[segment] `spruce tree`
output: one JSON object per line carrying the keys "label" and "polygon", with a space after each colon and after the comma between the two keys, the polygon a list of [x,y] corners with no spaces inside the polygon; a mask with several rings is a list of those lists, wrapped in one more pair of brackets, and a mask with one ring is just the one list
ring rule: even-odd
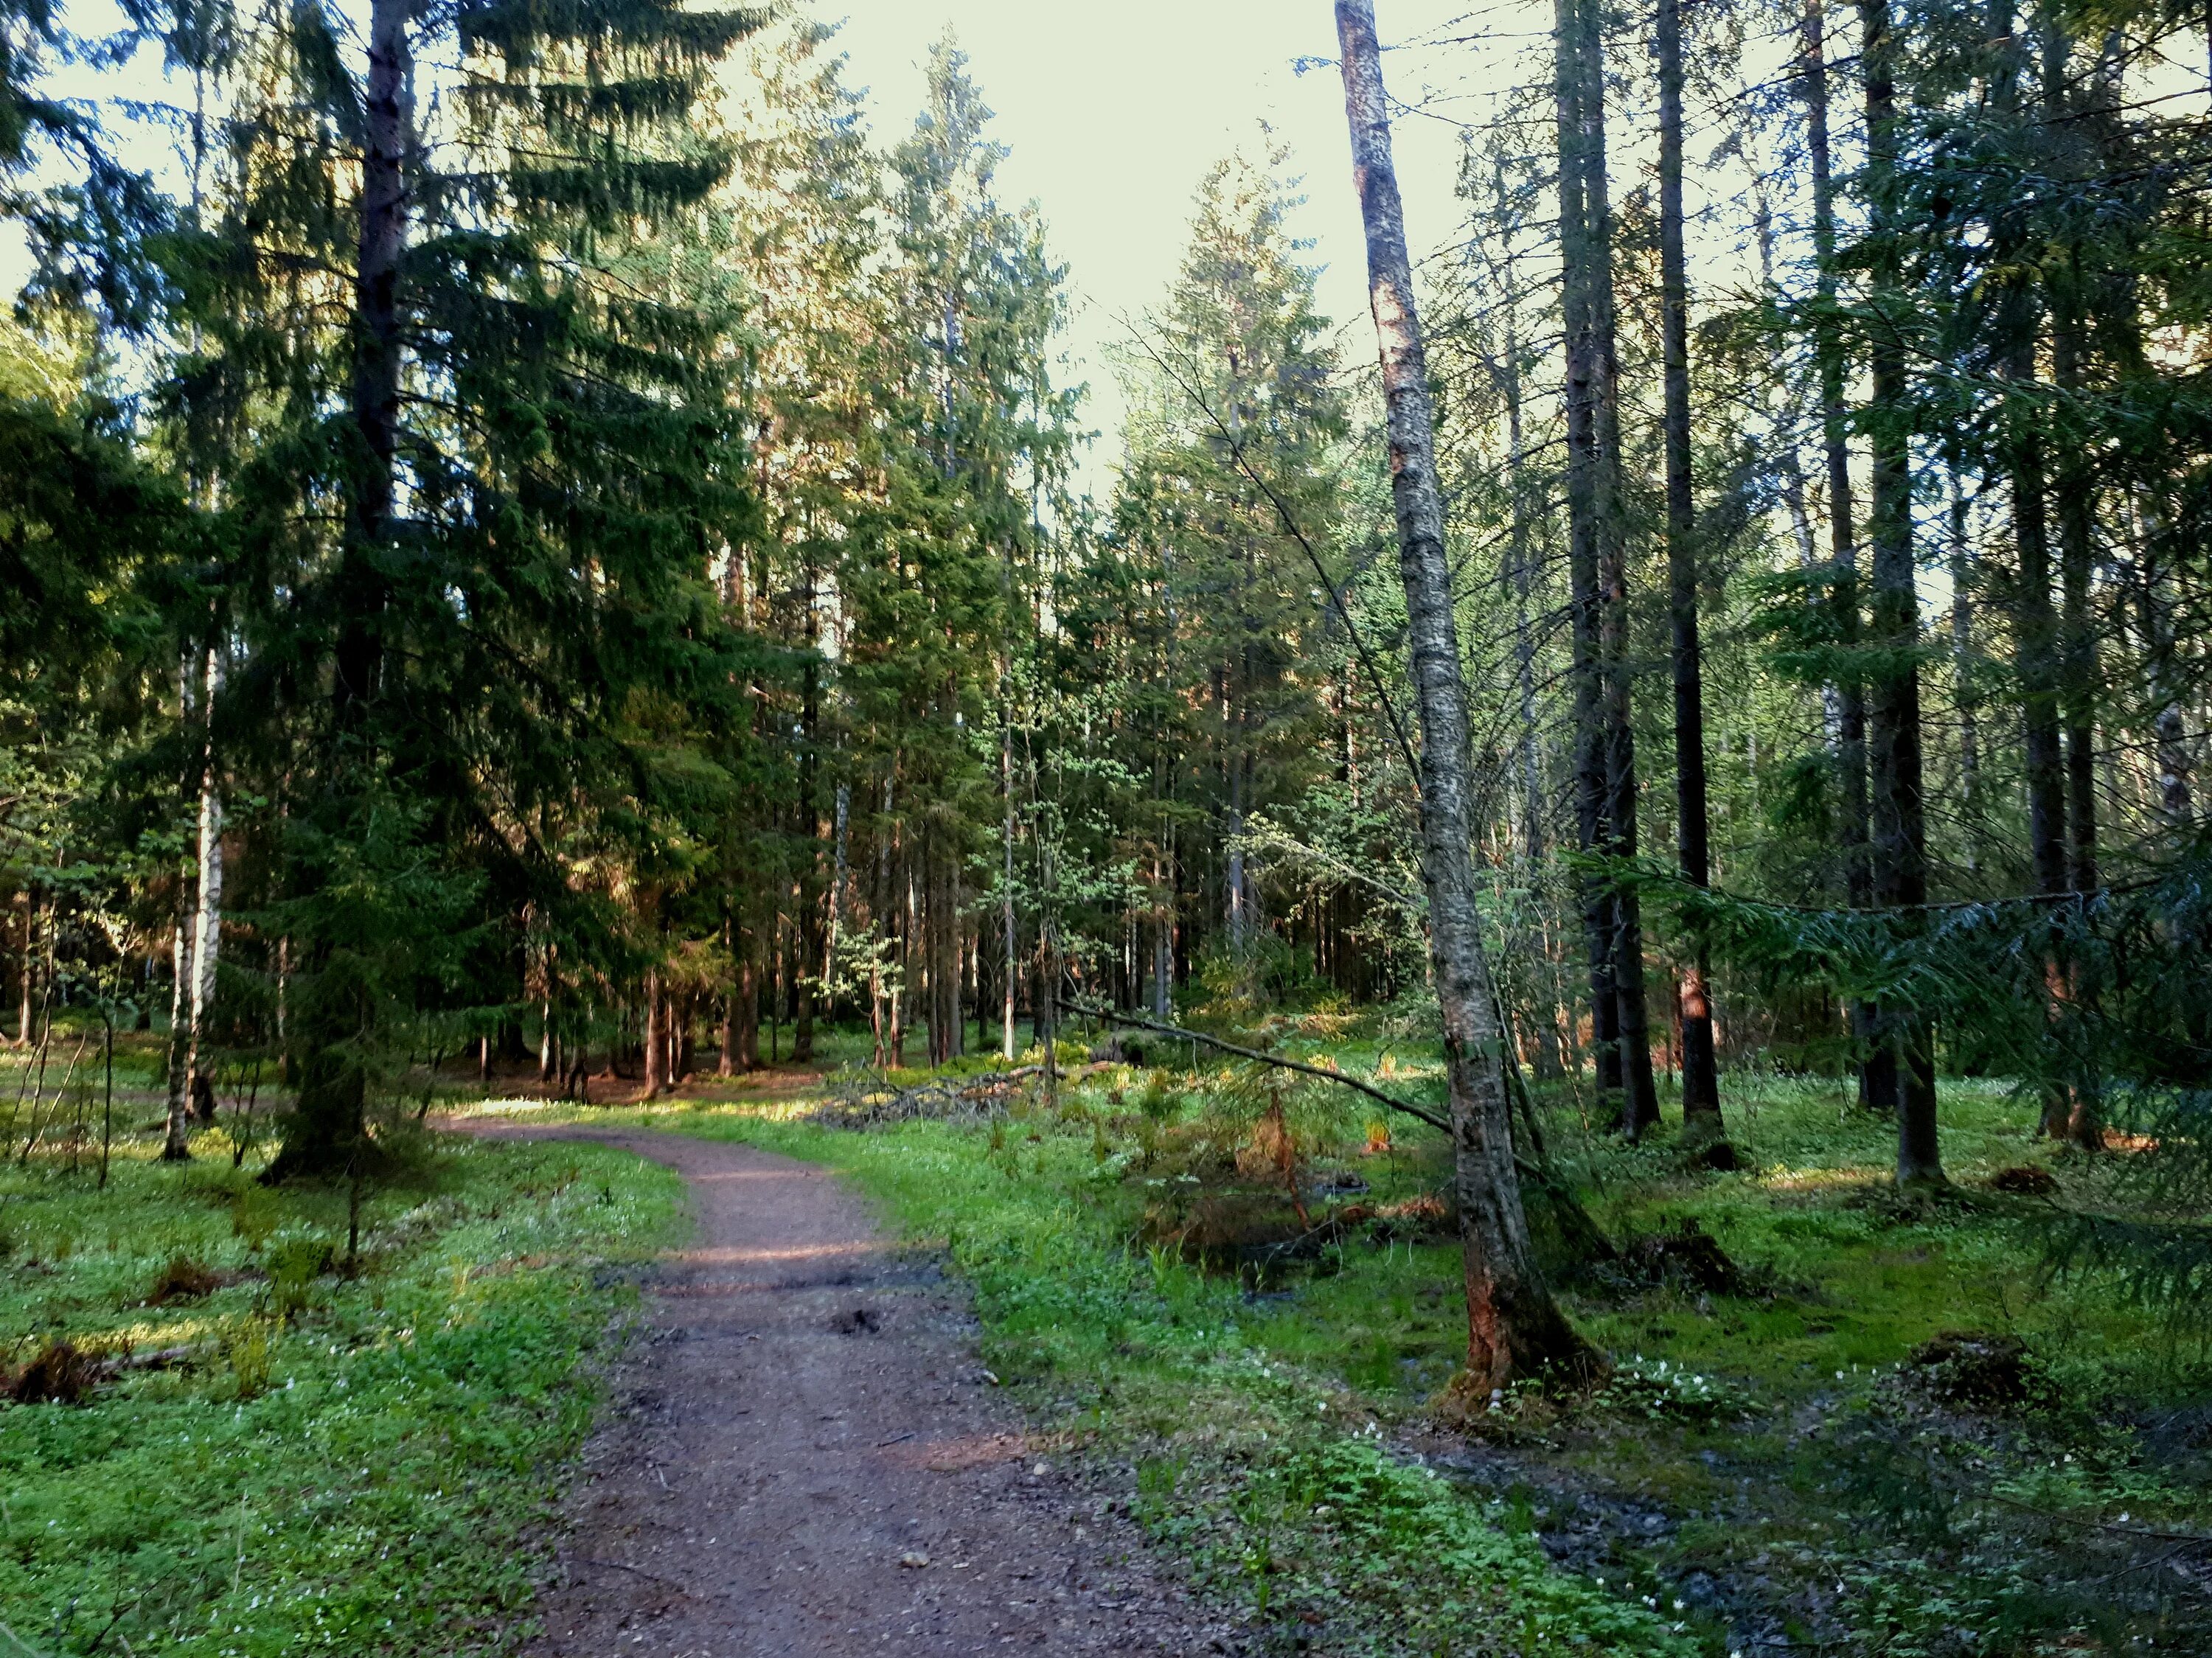
{"label": "spruce tree", "polygon": [[647,747],[644,699],[676,691],[694,719],[726,700],[739,642],[710,599],[708,561],[740,533],[749,511],[730,392],[737,315],[677,283],[641,289],[629,263],[654,230],[700,207],[729,167],[727,146],[701,141],[692,123],[714,63],[755,24],[751,14],[619,0],[546,12],[498,3],[434,13],[383,0],[372,9],[365,79],[345,69],[333,15],[312,7],[256,18],[224,120],[222,205],[191,251],[188,315],[198,345],[179,392],[217,412],[236,452],[222,511],[239,546],[228,595],[248,658],[234,695],[263,781],[285,801],[270,915],[301,953],[290,1034],[300,1099],[275,1175],[331,1172],[373,1155],[363,1129],[390,1051],[426,998],[468,998],[472,950],[521,909],[574,915],[555,848],[582,817],[631,840],[665,839],[672,829],[651,800],[623,801]]}

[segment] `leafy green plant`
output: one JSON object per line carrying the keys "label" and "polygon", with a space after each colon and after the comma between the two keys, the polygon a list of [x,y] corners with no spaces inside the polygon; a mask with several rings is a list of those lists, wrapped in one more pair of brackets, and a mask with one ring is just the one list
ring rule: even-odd
{"label": "leafy green plant", "polygon": [[228,1334],[222,1348],[233,1377],[237,1399],[242,1402],[256,1399],[268,1389],[280,1326],[273,1321],[251,1315]]}
{"label": "leafy green plant", "polygon": [[1667,1359],[1646,1360],[1640,1355],[1616,1363],[1603,1384],[1591,1397],[1592,1407],[1606,1412],[1653,1420],[1671,1419],[1705,1424],[1743,1412],[1751,1402],[1739,1389]]}
{"label": "leafy green plant", "polygon": [[[534,1591],[544,1551],[537,1527],[551,1484],[589,1424],[597,1395],[586,1360],[633,1294],[621,1266],[654,1248],[673,1216],[677,1181],[665,1170],[610,1150],[447,1145],[423,1187],[372,1193],[363,1205],[380,1243],[376,1277],[324,1282],[309,1335],[261,1308],[225,1187],[206,1160],[181,1169],[156,1163],[144,1143],[114,1158],[108,1187],[0,1167],[0,1202],[35,1211],[41,1233],[76,1232],[79,1248],[53,1272],[0,1275],[0,1329],[58,1318],[64,1340],[98,1357],[179,1345],[193,1356],[181,1367],[118,1370],[68,1409],[0,1405],[0,1619],[45,1653],[333,1654],[476,1650],[514,1626]],[[343,1193],[282,1187],[267,1194],[279,1223],[270,1244],[295,1276],[327,1253],[328,1224],[343,1217]],[[149,1316],[143,1290],[161,1263],[178,1253],[210,1265],[225,1281],[204,1299]],[[465,1308],[454,1300],[453,1263],[502,1264],[470,1279]],[[101,1225],[119,1212],[132,1218],[101,1248]]]}
{"label": "leafy green plant", "polygon": [[309,1306],[315,1281],[331,1267],[333,1248],[327,1240],[314,1236],[296,1234],[277,1239],[266,1252],[271,1299],[276,1315],[281,1320],[295,1317]]}

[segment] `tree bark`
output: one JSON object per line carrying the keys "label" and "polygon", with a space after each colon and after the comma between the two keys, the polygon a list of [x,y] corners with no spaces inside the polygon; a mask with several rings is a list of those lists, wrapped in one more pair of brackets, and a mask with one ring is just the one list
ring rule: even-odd
{"label": "tree bark", "polygon": [[[1558,0],[1556,13],[1556,83],[1567,465],[1565,482],[1571,599],[1571,673],[1573,692],[1575,804],[1578,847],[1588,857],[1606,852],[1607,761],[1601,635],[1598,409],[1602,367],[1589,275],[1592,262],[1585,150],[1588,140],[1579,42],[1583,25],[1579,0]],[[1581,884],[1597,1092],[1618,1121],[1626,1121],[1616,976],[1616,914],[1613,890],[1603,879],[1586,875]]]}
{"label": "tree bark", "polygon": [[[1845,397],[1846,355],[1837,307],[1837,231],[1830,130],[1831,105],[1825,49],[1825,15],[1822,0],[1808,0],[1804,11],[1802,88],[1806,111],[1817,288],[1815,351],[1820,376],[1824,463],[1829,508],[1829,559],[1824,583],[1831,640],[1842,667],[1830,684],[1845,897],[1851,908],[1869,908],[1874,902],[1867,793],[1865,691],[1856,666],[1861,628],[1854,491],[1850,473]],[[1876,1017],[1871,1004],[1853,1003],[1847,1012],[1857,1054],[1860,1106],[1893,1113],[1898,1098],[1894,1054],[1876,1038]]]}
{"label": "tree bark", "polygon": [[[1619,389],[1611,222],[1607,161],[1601,15],[1595,0],[1561,0],[1559,44],[1563,279],[1567,323],[1571,567],[1589,582],[1577,608],[1589,632],[1590,692],[1581,774],[1586,800],[1581,814],[1595,853],[1609,859],[1631,859],[1638,849],[1638,805],[1632,726],[1626,542],[1621,489]],[[1586,897],[1586,926],[1593,935],[1592,981],[1601,1053],[1601,1085],[1620,1089],[1620,1127],[1633,1139],[1656,1122],[1638,896],[1599,876]]]}
{"label": "tree bark", "polygon": [[[2160,815],[2170,834],[2185,833],[2193,817],[2191,758],[2184,708],[2183,677],[2177,672],[2175,628],[2171,604],[2158,563],[2158,537],[2146,535],[2144,552],[2136,571],[2136,599],[2154,698],[2153,732]],[[28,1029],[27,989],[23,1029]]]}
{"label": "tree bark", "polygon": [[212,1083],[203,1075],[202,1059],[216,984],[220,948],[224,872],[222,839],[223,814],[213,745],[213,720],[222,669],[219,652],[212,643],[207,651],[203,677],[202,744],[197,853],[198,876],[192,935],[189,1017],[185,1072],[204,1127],[213,1127]]}
{"label": "tree bark", "polygon": [[[1691,441],[1691,405],[1683,191],[1683,68],[1680,0],[1658,0],[1656,43],[1660,96],[1660,218],[1667,530],[1674,721],[1678,858],[1684,879],[1700,889],[1710,884],[1710,836],[1698,597],[1698,567]],[[1705,950],[1697,944],[1681,969],[1678,993],[1684,1139],[1709,1163],[1732,1165],[1720,1103]]]}
{"label": "tree bark", "polygon": [[1434,452],[1433,413],[1397,185],[1371,0],[1335,0],[1356,185],[1365,228],[1371,307],[1378,337],[1412,667],[1421,712],[1421,859],[1430,910],[1430,948],[1443,1023],[1469,1320],[1468,1378],[1478,1397],[1492,1396],[1515,1377],[1557,1363],[1587,1370],[1595,1358],[1559,1310],[1533,1255],[1514,1157],[1502,1032],[1484,957],[1470,845],[1471,772],[1466,701]]}
{"label": "tree bark", "polygon": [[1953,593],[1950,622],[1954,697],[1958,721],[1962,826],[1965,838],[1965,865],[1971,873],[1980,871],[1984,830],[1981,772],[1981,743],[1974,614],[1978,580],[1976,555],[1969,531],[1962,447],[1955,435],[1946,440],[1946,469],[1949,489],[1948,513]]}
{"label": "tree bark", "polygon": [[[387,586],[380,565],[395,507],[403,355],[398,286],[410,214],[407,169],[415,153],[411,100],[410,0],[373,0],[369,13],[352,330],[354,361],[350,415],[356,449],[350,459],[345,535],[333,587],[341,621],[333,653],[332,718],[341,753],[332,763],[362,776],[374,767],[364,715],[379,690]],[[299,1054],[297,1106],[283,1150],[262,1178],[273,1181],[298,1175],[325,1175],[360,1165],[365,1141],[368,1078],[367,1050],[374,1042],[377,1013],[373,989],[361,981],[322,985],[330,948],[310,940],[312,970],[305,978],[295,1029]]]}
{"label": "tree bark", "polygon": [[645,1098],[652,1099],[665,1091],[667,1084],[665,1047],[663,1022],[663,1002],[658,971],[648,969],[643,979],[642,1087]]}
{"label": "tree bark", "polygon": [[[1885,907],[1910,911],[1926,904],[1927,884],[1920,695],[1916,653],[1920,637],[1912,526],[1905,350],[1892,325],[1877,315],[1870,348],[1872,489],[1869,527],[1873,554],[1870,629],[1883,660],[1869,700],[1869,750],[1876,898]],[[1923,1186],[1942,1183],[1933,1057],[1926,1022],[1907,1007],[1881,1009],[1881,1044],[1897,1054],[1898,1180],[1901,1185]],[[1894,81],[1887,0],[1860,0],[1870,195],[1877,234],[1883,228],[1885,185],[1896,164]],[[1872,270],[1877,308],[1897,305],[1895,256],[1883,252]]]}

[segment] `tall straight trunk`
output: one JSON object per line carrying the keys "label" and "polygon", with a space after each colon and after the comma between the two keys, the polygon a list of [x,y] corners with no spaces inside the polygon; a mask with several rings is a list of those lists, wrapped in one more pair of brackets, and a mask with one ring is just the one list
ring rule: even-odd
{"label": "tall straight trunk", "polygon": [[[1680,0],[1658,0],[1656,43],[1660,94],[1660,218],[1667,524],[1675,748],[1678,858],[1684,879],[1700,888],[1711,884],[1710,835],[1698,604],[1698,570],[1691,445],[1691,410],[1683,192],[1683,70]],[[1701,1146],[1707,1161],[1729,1163],[1719,1096],[1705,950],[1696,945],[1680,974],[1678,994],[1682,1098],[1686,1140]]]}
{"label": "tall straight trunk", "polygon": [[[2062,604],[2059,649],[2060,700],[2064,734],[2068,829],[2067,862],[2069,887],[2076,892],[2091,892],[2100,884],[2094,749],[2099,666],[2092,589],[2095,555],[2093,521],[2094,484],[2079,455],[2069,453],[2059,468],[2056,490],[2059,536]],[[2055,319],[2053,361],[2057,383],[2063,389],[2080,388],[2078,319],[2062,313]]]}
{"label": "tall straight trunk", "polygon": [[1965,838],[1964,864],[1970,872],[1981,868],[1984,833],[1980,727],[1975,628],[1977,560],[1970,533],[1962,446],[1954,434],[1945,440],[1945,461],[1948,488],[1948,519],[1952,598],[1949,622],[1959,741],[1962,827]]}
{"label": "tall straight trunk", "polygon": [[376,550],[388,536],[395,501],[403,346],[398,301],[398,270],[405,252],[409,195],[405,168],[412,150],[410,0],[372,0],[369,20],[356,285],[352,422],[362,452],[356,456],[344,566],[350,609],[338,648],[337,697],[343,708],[374,695],[380,649],[377,617],[383,585],[372,568]]}
{"label": "tall straight trunk", "polygon": [[740,944],[732,1005],[737,1070],[745,1073],[760,1069],[759,1032],[764,947],[758,926],[740,928]]}
{"label": "tall straight trunk", "polygon": [[213,726],[216,701],[222,675],[222,658],[212,644],[206,653],[202,689],[202,744],[197,834],[198,890],[194,912],[188,1035],[185,1068],[191,1096],[204,1126],[213,1126],[213,1083],[204,1077],[202,1058],[208,1035],[217,978],[224,874],[222,840],[223,813],[213,743]]}
{"label": "tall straight trunk", "polygon": [[[166,1130],[162,1159],[173,1162],[189,1160],[190,1105],[190,1037],[194,980],[192,929],[196,908],[193,878],[179,872],[178,892],[172,910],[172,981],[170,1023],[166,1050]],[[180,722],[191,720],[194,704],[192,659],[188,655],[180,661],[177,678]],[[30,1035],[28,987],[32,956],[30,936],[27,930],[26,963],[25,1039]],[[193,790],[195,780],[188,772],[181,780],[187,795]]]}
{"label": "tall straight trunk", "polygon": [[1542,764],[1535,690],[1535,653],[1533,616],[1535,570],[1524,444],[1521,342],[1518,327],[1518,259],[1502,152],[1494,167],[1496,203],[1504,254],[1504,331],[1499,378],[1508,419],[1508,492],[1510,502],[1510,550],[1515,608],[1514,649],[1522,768],[1523,854],[1532,868],[1541,861],[1545,845]]}
{"label": "tall straight trunk", "polygon": [[[1607,761],[1601,643],[1599,439],[1598,411],[1603,366],[1590,276],[1593,263],[1585,149],[1589,142],[1580,46],[1582,0],[1556,0],[1556,80],[1567,463],[1565,486],[1568,525],[1576,822],[1579,850],[1588,857],[1606,852]],[[1620,1097],[1623,1083],[1616,977],[1616,917],[1613,891],[1603,879],[1583,877],[1583,920],[1598,1092],[1601,1101],[1625,1120]]]}
{"label": "tall straight trunk", "polygon": [[822,869],[825,823],[818,807],[819,764],[817,737],[820,689],[815,574],[810,560],[803,575],[802,599],[810,650],[802,673],[800,758],[797,825],[803,846],[794,914],[794,975],[796,995],[793,1060],[800,1064],[810,1062],[814,1054],[817,986],[828,981],[826,905],[828,892]]}
{"label": "tall straight trunk", "polygon": [[[347,775],[369,776],[377,758],[368,751],[368,708],[379,691],[388,585],[381,571],[395,508],[404,343],[398,276],[406,248],[410,196],[407,170],[415,153],[411,100],[411,0],[373,0],[369,9],[352,326],[353,371],[349,410],[352,439],[344,539],[333,585],[341,622],[333,652],[332,718]],[[297,1105],[283,1149],[263,1178],[331,1174],[357,1163],[365,1140],[368,1077],[365,1053],[375,1038],[373,999],[318,983],[328,947],[310,942],[311,968],[293,1029],[299,1053]]]}
{"label": "tall straight trunk", "polygon": [[1422,863],[1429,907],[1430,950],[1443,1030],[1469,1321],[1468,1378],[1477,1398],[1492,1398],[1515,1377],[1557,1363],[1587,1369],[1594,1358],[1554,1303],[1531,1249],[1513,1148],[1501,1024],[1484,956],[1470,845],[1471,772],[1468,714],[1434,450],[1433,413],[1396,179],[1371,0],[1335,0],[1355,179],[1366,236],[1372,313],[1377,330],[1411,662],[1419,705]]}
{"label": "tall straight trunk", "polygon": [[[2015,673],[2021,687],[2030,865],[2036,892],[2054,900],[2069,889],[2065,763],[2061,716],[2062,656],[2058,619],[2053,605],[2046,452],[2033,396],[2011,390],[2003,405],[2003,440],[2011,489],[2016,569],[2011,603]],[[2041,322],[2038,295],[2017,277],[1999,308],[2005,377],[2019,387],[2031,386],[2036,380]],[[2008,113],[2018,110],[2020,58],[2010,0],[1990,0],[1988,35],[2003,55],[1990,78],[1990,101]],[[2049,932],[2045,975],[2051,1018],[2057,1018],[2071,992],[2061,931],[2054,922]],[[2043,1087],[2040,1133],[2063,1138],[2073,1110],[2070,1092],[2053,1081]]]}
{"label": "tall straight trunk", "polygon": [[[2070,890],[2084,893],[2098,886],[2094,738],[2097,664],[2091,587],[2095,554],[2093,521],[2095,482],[2092,457],[2081,446],[2069,444],[2061,446],[2052,481],[2057,521],[2063,604],[2056,662],[2063,732],[2068,823],[2066,854]],[[2061,392],[2077,394],[2082,390],[2087,324],[2077,248],[2046,265],[2053,379]],[[2041,49],[2043,120],[2052,131],[2069,132],[2076,111],[2067,84],[2071,42],[2063,22],[2048,5],[2039,7],[2036,30]],[[2066,157],[2056,166],[2069,173]]]}
{"label": "tall straight trunk", "polygon": [[[1869,757],[1876,899],[1884,907],[1912,911],[1925,904],[1928,893],[1919,681],[1915,660],[1919,629],[1905,400],[1908,390],[1904,346],[1889,327],[1877,321],[1870,345],[1872,483],[1869,525],[1873,555],[1869,630],[1884,663],[1869,700]],[[1909,1008],[1882,1009],[1881,1044],[1897,1054],[1898,1181],[1904,1186],[1942,1182],[1933,1053],[1927,1022]],[[1860,0],[1869,164],[1877,232],[1882,227],[1884,186],[1896,163],[1894,69],[1887,0]],[[1871,272],[1879,302],[1894,305],[1898,278],[1893,255],[1883,254]]]}
{"label": "tall straight trunk", "polygon": [[[188,1062],[191,966],[191,883],[181,875],[172,920],[172,982],[170,1025],[166,1049],[166,1127],[162,1160],[182,1161],[189,1159],[190,1106]],[[27,1042],[31,1039],[32,1015],[29,990],[31,968],[27,936],[26,985],[23,1020]]]}
{"label": "tall straight trunk", "polygon": [[[717,1075],[726,1079],[738,1073],[737,1043],[737,993],[734,984],[723,995]],[[734,912],[726,907],[723,918],[722,938],[725,956],[732,963],[733,976],[743,970],[737,966],[738,935]]]}
{"label": "tall straight trunk", "polygon": [[[1803,16],[1802,93],[1806,112],[1816,270],[1815,353],[1820,378],[1824,465],[1829,507],[1829,552],[1824,599],[1840,669],[1830,685],[1845,898],[1851,908],[1870,908],[1874,899],[1867,792],[1865,690],[1856,665],[1861,626],[1854,489],[1850,471],[1845,398],[1846,354],[1837,308],[1837,230],[1830,124],[1831,102],[1825,49],[1826,21],[1822,0],[1807,0]],[[1875,1009],[1857,1002],[1848,1010],[1851,1033],[1857,1052],[1860,1106],[1888,1112],[1897,1108],[1897,1073],[1893,1052],[1877,1039]]]}
{"label": "tall straight trunk", "polygon": [[32,1033],[35,949],[35,904],[31,888],[27,884],[21,895],[22,914],[22,952],[20,964],[18,1023],[15,1041],[18,1047],[28,1048],[32,1042]]}
{"label": "tall straight trunk", "polygon": [[[2160,815],[2170,831],[2186,830],[2193,816],[2191,760],[2180,676],[2177,672],[2175,630],[2171,605],[2157,562],[2157,539],[2146,535],[2144,555],[2137,568],[2135,595],[2154,699],[2152,726]],[[28,1029],[27,978],[25,1031]],[[27,974],[29,957],[27,914]]]}
{"label": "tall straight trunk", "polygon": [[[1562,256],[1566,282],[1579,292],[1570,330],[1570,517],[1583,515],[1595,581],[1590,601],[1596,700],[1595,753],[1589,768],[1598,796],[1594,851],[1611,859],[1632,859],[1638,849],[1638,801],[1632,728],[1626,544],[1620,473],[1621,446],[1612,237],[1607,159],[1601,10],[1595,0],[1568,0],[1561,11]],[[1615,889],[1601,878],[1602,910],[1608,924],[1604,973],[1611,992],[1621,1128],[1632,1139],[1658,1121],[1643,961],[1640,901],[1632,888]],[[1565,220],[1571,206],[1577,221],[1570,241]],[[1595,926],[1601,905],[1591,902],[1589,920]],[[1583,474],[1582,489],[1571,487],[1576,471]],[[1601,975],[1593,953],[1593,989]]]}
{"label": "tall straight trunk", "polygon": [[[2098,704],[2098,657],[2092,586],[2096,556],[2093,519],[2096,486],[2094,456],[2083,445],[2062,445],[2055,483],[2060,558],[2060,698],[2064,738],[2068,827],[2067,863],[2069,889],[2087,894],[2100,886],[2095,734]],[[2063,394],[2083,391],[2087,324],[2077,248],[2047,268],[2054,381]],[[2064,24],[2048,5],[2039,9],[2044,80],[2043,118],[2053,131],[2067,131],[2075,110],[2068,87],[2069,39]],[[2095,1078],[2075,1076],[2069,1088],[2064,1134],[2085,1151],[2102,1148],[2104,1133]],[[2068,962],[2063,994],[2069,1002],[2094,996],[2094,987],[2083,984],[2080,963]]]}
{"label": "tall straight trunk", "polygon": [[650,1099],[665,1091],[668,1083],[664,1020],[664,1003],[658,970],[648,970],[643,980],[643,1032],[642,1035],[643,1092]]}
{"label": "tall straight trunk", "polygon": [[1252,940],[1252,921],[1243,841],[1246,774],[1243,742],[1243,711],[1242,697],[1236,697],[1233,713],[1225,711],[1224,727],[1231,735],[1231,745],[1224,759],[1228,788],[1226,873],[1224,882],[1224,914],[1232,956],[1242,963],[1249,954]]}
{"label": "tall straight trunk", "polygon": [[[2013,622],[2016,653],[2015,668],[2021,687],[2030,860],[2037,891],[2045,895],[2062,894],[2068,889],[2065,785],[2058,689],[2058,623],[2051,604],[2051,578],[2044,448],[2030,413],[2015,412],[2008,455],[2017,571]],[[2032,334],[2024,345],[2014,346],[2009,367],[2014,380],[2033,378],[2034,346]]]}
{"label": "tall straight trunk", "polygon": [[1015,1028],[1018,975],[1020,958],[1016,894],[1016,826],[1009,683],[1011,676],[1001,667],[1000,766],[1002,794],[1002,846],[1000,924],[1003,952],[1002,963],[1000,1056],[1011,1065],[1016,1054]]}

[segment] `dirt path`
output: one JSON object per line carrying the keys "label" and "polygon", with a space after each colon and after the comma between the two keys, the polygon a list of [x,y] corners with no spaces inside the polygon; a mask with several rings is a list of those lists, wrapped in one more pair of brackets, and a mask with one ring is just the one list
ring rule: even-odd
{"label": "dirt path", "polygon": [[547,1658],[644,1655],[674,1658],[751,1658],[770,1655],[1236,1653],[1243,1645],[1149,1570],[1133,1526],[1024,1441],[1012,1405],[983,1378],[963,1298],[932,1264],[892,1248],[860,1201],[820,1169],[750,1149],[676,1135],[471,1123],[488,1137],[593,1139],[670,1165],[687,1179],[697,1224],[695,1245],[666,1258],[647,1286],[646,1333],[614,1376],[614,1408],[588,1443],[556,1578],[540,1600],[545,1632],[531,1650]]}

